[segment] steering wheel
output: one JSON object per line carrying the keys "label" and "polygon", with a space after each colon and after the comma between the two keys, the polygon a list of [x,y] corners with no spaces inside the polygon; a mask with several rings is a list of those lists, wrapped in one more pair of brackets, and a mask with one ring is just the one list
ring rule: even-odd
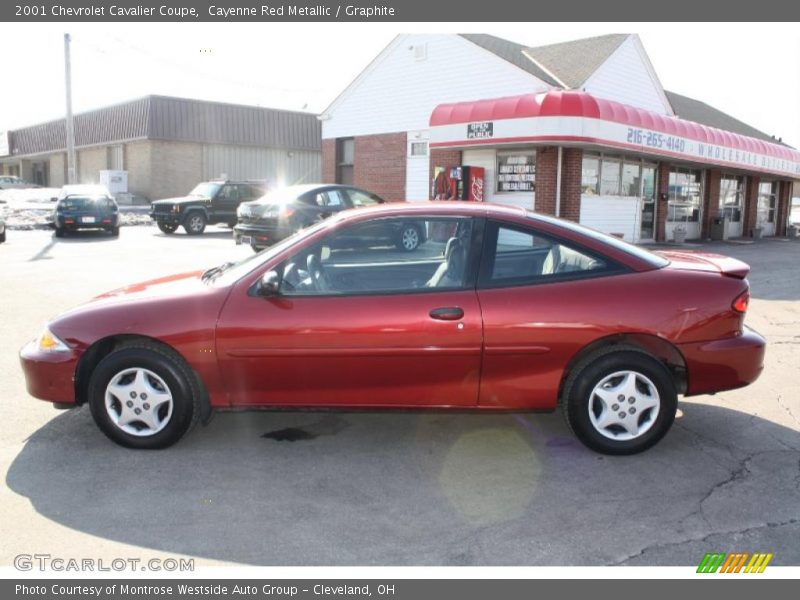
{"label": "steering wheel", "polygon": [[327,291],[329,288],[320,259],[317,255],[312,253],[307,257],[307,268],[315,290],[319,292]]}

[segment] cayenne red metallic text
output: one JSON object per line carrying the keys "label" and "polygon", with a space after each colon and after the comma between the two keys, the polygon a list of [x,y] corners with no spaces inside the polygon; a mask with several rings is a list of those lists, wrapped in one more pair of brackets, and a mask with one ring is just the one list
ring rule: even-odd
{"label": "cayenne red metallic text", "polygon": [[[599,452],[628,455],[651,447],[666,434],[674,419],[678,394],[695,395],[742,387],[756,380],[762,369],[766,341],[743,324],[749,298],[748,265],[720,255],[672,252],[652,253],[578,225],[515,208],[479,203],[399,203],[345,211],[243,261],[133,285],[105,294],[51,322],[42,334],[20,352],[30,394],[66,406],[88,404],[98,425],[113,441],[132,448],[163,448],[176,442],[198,420],[206,422],[212,410],[248,407],[317,407],[350,409],[451,408],[490,412],[562,409],[568,423],[582,443]],[[374,233],[411,219],[425,229],[425,242],[410,254]]]}

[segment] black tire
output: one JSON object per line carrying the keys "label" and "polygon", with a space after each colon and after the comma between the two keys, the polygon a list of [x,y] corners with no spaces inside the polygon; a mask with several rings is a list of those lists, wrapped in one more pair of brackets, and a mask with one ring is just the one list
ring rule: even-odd
{"label": "black tire", "polygon": [[261,248],[253,244],[251,244],[251,246],[252,250],[256,253],[260,252],[263,248]]}
{"label": "black tire", "polygon": [[204,213],[197,210],[189,212],[184,219],[183,226],[187,234],[192,235],[199,235],[203,233],[207,224],[207,220]]}
{"label": "black tire", "polygon": [[56,226],[55,229],[55,237],[58,238],[63,238],[65,234],[65,233],[64,229]]}
{"label": "black tire", "polygon": [[415,251],[419,246],[422,240],[422,235],[418,226],[414,224],[403,224],[399,233],[396,244],[399,249],[409,252]]}
{"label": "black tire", "polygon": [[117,237],[119,236],[119,228],[120,227],[117,226],[113,227],[109,230],[112,237]]}
{"label": "black tire", "polygon": [[177,224],[169,223],[158,222],[157,225],[162,232],[166,234],[173,234],[177,230],[178,226]]}
{"label": "black tire", "polygon": [[[175,443],[196,424],[199,417],[201,392],[196,379],[183,359],[174,351],[154,343],[143,342],[126,346],[114,351],[103,359],[92,372],[88,388],[88,400],[93,418],[103,433],[116,444],[135,449],[163,449]],[[113,421],[106,406],[106,389],[110,382],[128,369],[144,369],[156,375],[165,385],[172,398],[172,412],[162,429],[151,434],[137,435],[125,431]]]}
{"label": "black tire", "polygon": [[4,243],[6,240],[6,232],[5,230],[1,233],[0,234],[0,243]]}
{"label": "black tire", "polygon": [[[647,353],[634,347],[618,346],[601,350],[583,360],[573,368],[564,385],[562,410],[567,423],[582,443],[591,449],[604,454],[623,455],[639,453],[651,447],[664,437],[673,423],[677,407],[677,392],[672,376],[664,364]],[[609,385],[623,381],[624,375],[617,378],[611,377],[622,372],[636,374],[632,380],[638,388],[637,392],[645,390],[651,398],[654,387],[657,394],[657,406],[638,413],[630,414],[637,407],[623,394],[617,397],[623,399],[608,407],[600,397],[594,395],[595,388],[607,379]],[[625,414],[623,418],[614,420],[634,419],[640,432],[630,439],[624,439],[633,435],[620,425],[613,424],[599,429],[592,420],[599,421],[604,409],[612,410],[610,414]],[[590,417],[590,403],[592,412]]]}

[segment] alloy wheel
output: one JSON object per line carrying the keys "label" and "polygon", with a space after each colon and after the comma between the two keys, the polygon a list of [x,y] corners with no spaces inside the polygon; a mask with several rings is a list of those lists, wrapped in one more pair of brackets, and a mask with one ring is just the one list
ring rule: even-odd
{"label": "alloy wheel", "polygon": [[635,371],[626,370],[615,372],[603,378],[592,390],[588,405],[589,420],[598,433],[611,440],[624,441],[635,439],[643,435],[653,427],[660,409],[660,397],[657,387],[647,376]]}

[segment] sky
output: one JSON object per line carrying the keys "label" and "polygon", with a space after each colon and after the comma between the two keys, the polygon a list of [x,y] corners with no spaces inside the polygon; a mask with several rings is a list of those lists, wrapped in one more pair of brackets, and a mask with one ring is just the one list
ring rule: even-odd
{"label": "sky", "polygon": [[398,33],[488,33],[533,46],[610,33],[638,33],[664,88],[703,101],[795,147],[800,147],[800,32],[796,24],[596,23],[403,23],[287,23],[180,23],[116,24],[0,23],[0,52],[5,59],[0,74],[3,83],[0,98],[0,132],[64,116],[65,111],[63,33],[72,35],[73,111],[79,112],[154,93],[320,113]]}

